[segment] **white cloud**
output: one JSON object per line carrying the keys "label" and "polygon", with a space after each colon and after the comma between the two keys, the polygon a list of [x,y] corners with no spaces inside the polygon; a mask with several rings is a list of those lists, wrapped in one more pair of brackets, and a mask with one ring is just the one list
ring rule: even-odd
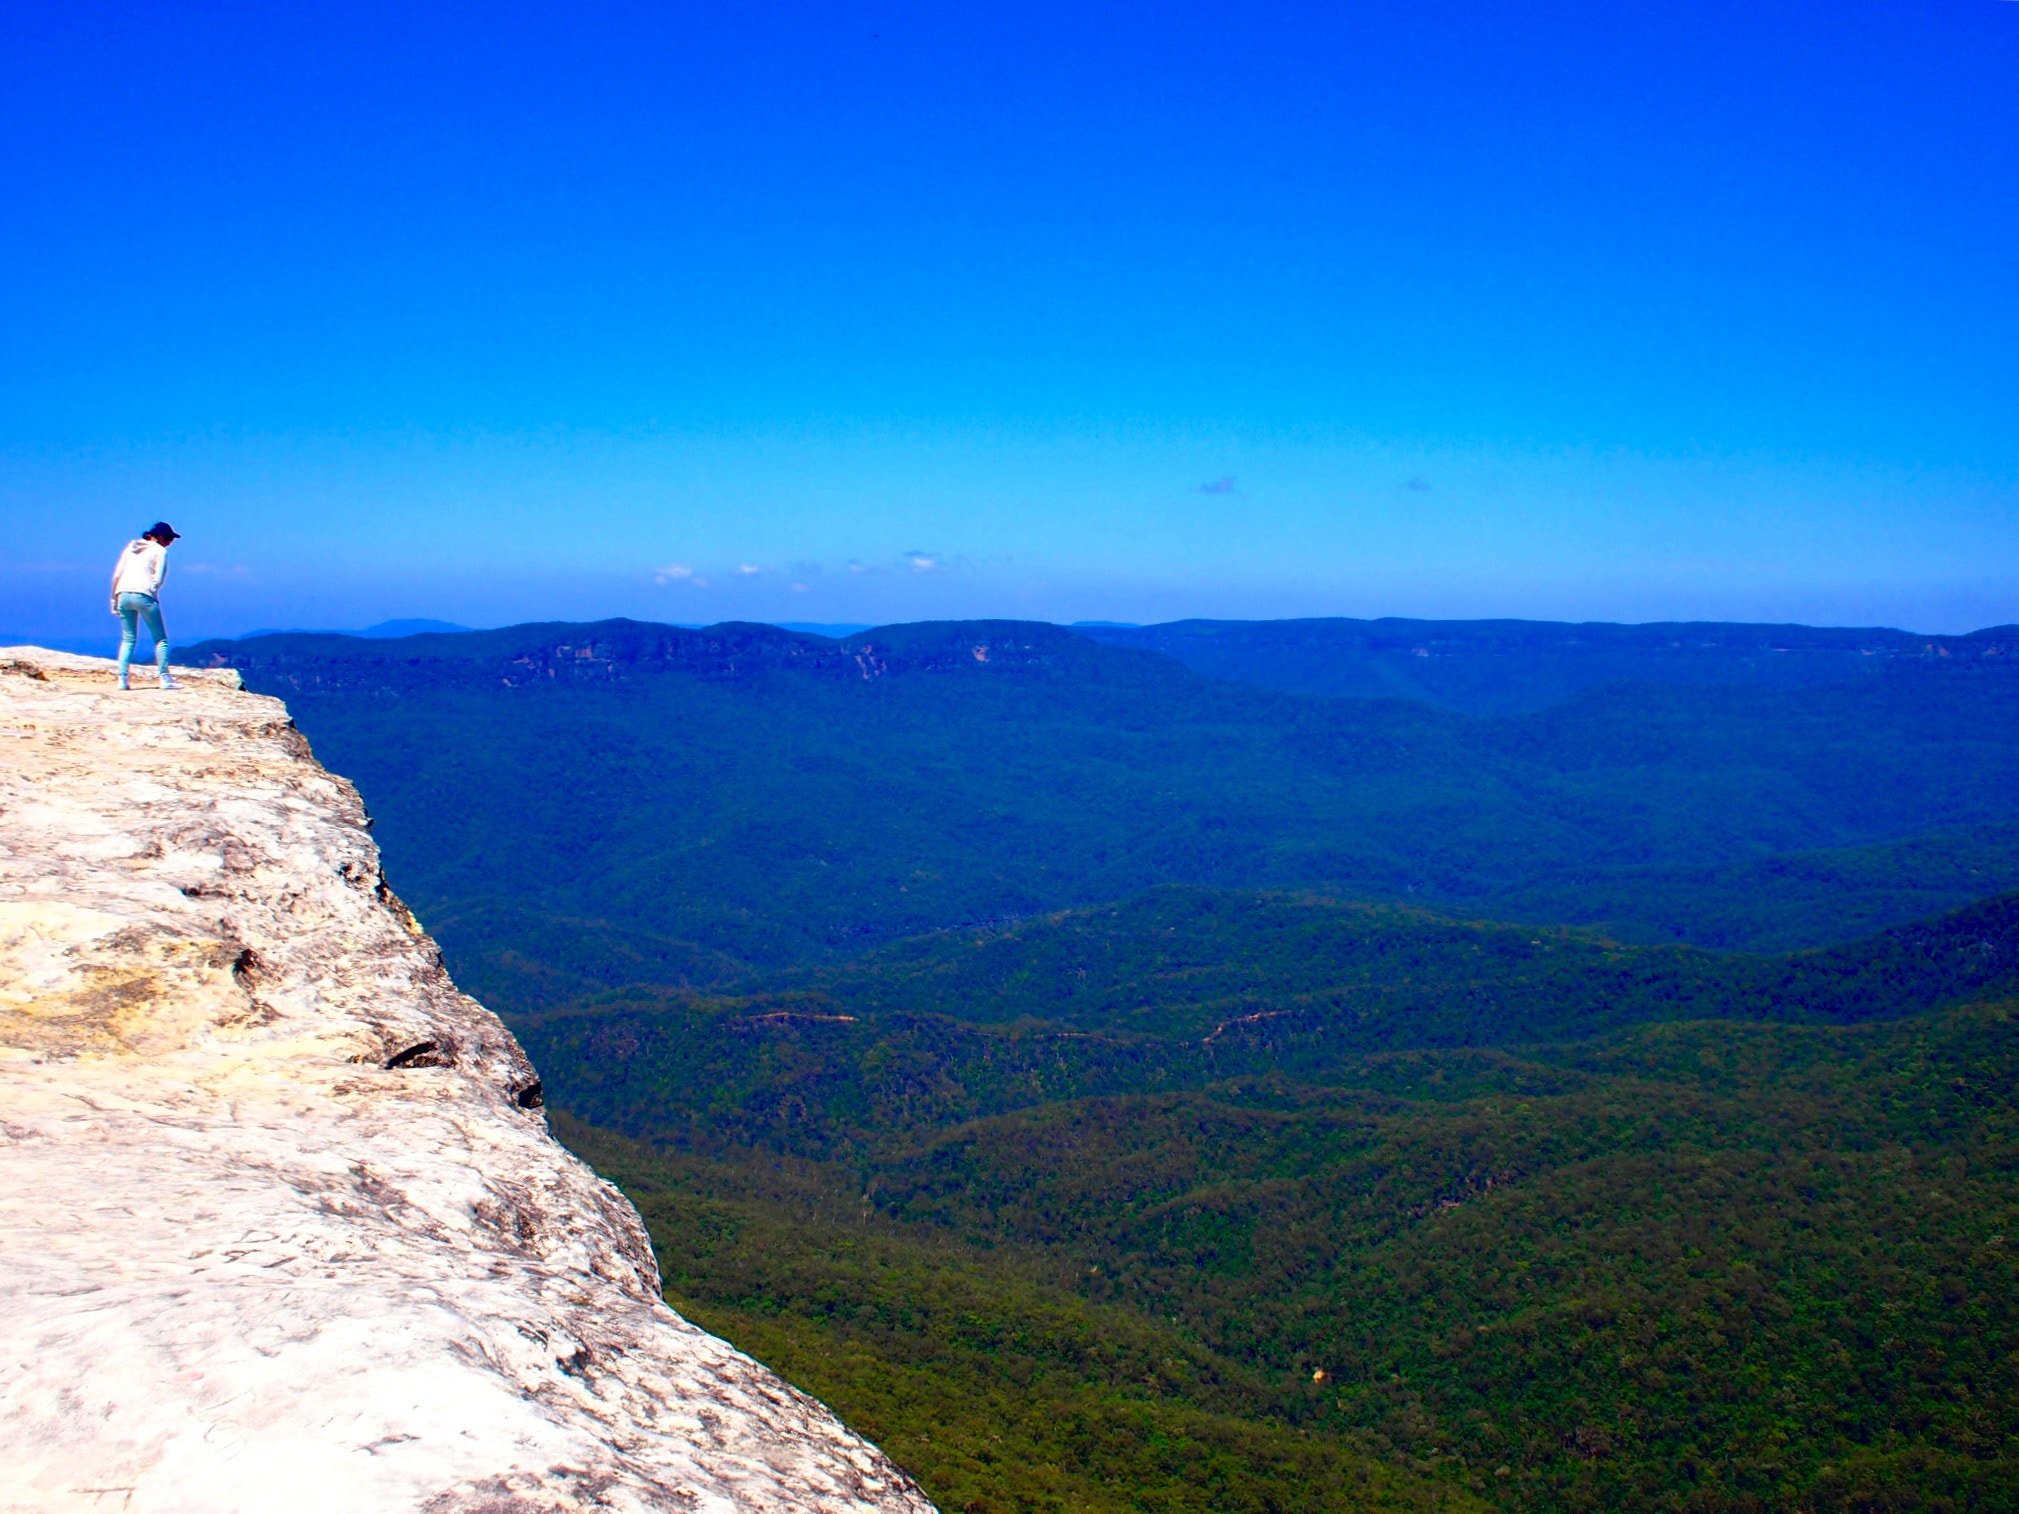
{"label": "white cloud", "polygon": [[671,564],[657,570],[654,575],[655,582],[664,585],[693,579],[695,575],[692,568],[679,564]]}
{"label": "white cloud", "polygon": [[739,564],[736,571],[740,576],[752,576],[760,574],[764,571],[761,566],[752,564]]}

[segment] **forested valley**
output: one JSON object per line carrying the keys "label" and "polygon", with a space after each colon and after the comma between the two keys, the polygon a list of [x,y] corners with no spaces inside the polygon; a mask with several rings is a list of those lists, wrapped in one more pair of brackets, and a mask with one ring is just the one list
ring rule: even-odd
{"label": "forested valley", "polygon": [[1276,1511],[1361,1508],[1971,1510],[2019,1507],[2019,1335],[2012,1254],[2018,1205],[2019,631],[1953,639],[1787,628],[1308,622],[1077,632],[1009,621],[885,628],[837,642],[753,625],[685,629],[615,622],[385,640],[280,635],[198,649],[287,701],[324,762],[355,779],[377,819],[390,883],[441,939],[456,979],[506,1017],[542,1070],[558,1134],[638,1202],[675,1308],[771,1364],[893,1453],[947,1510]]}

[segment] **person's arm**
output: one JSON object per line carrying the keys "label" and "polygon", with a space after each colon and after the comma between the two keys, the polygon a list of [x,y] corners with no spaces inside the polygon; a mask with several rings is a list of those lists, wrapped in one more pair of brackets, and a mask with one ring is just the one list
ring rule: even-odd
{"label": "person's arm", "polygon": [[124,553],[120,558],[116,559],[110,587],[110,611],[115,615],[119,614],[118,598],[118,583],[123,562]]}

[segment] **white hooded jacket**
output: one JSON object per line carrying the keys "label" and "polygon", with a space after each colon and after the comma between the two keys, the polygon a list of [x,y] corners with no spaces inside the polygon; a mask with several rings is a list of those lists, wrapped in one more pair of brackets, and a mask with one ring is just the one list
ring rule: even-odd
{"label": "white hooded jacket", "polygon": [[130,593],[157,595],[167,576],[166,548],[152,538],[142,537],[129,543],[116,561],[112,582],[112,598],[115,609],[120,595]]}

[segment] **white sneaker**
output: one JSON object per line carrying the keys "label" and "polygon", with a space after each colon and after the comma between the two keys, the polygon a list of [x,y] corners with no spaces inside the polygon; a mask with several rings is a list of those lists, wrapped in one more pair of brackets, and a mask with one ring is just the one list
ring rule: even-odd
{"label": "white sneaker", "polygon": [[131,687],[129,679],[123,676],[118,681],[118,686],[121,691],[130,691]]}
{"label": "white sneaker", "polygon": [[163,674],[160,681],[160,688],[164,691],[182,691],[183,687],[169,675]]}

